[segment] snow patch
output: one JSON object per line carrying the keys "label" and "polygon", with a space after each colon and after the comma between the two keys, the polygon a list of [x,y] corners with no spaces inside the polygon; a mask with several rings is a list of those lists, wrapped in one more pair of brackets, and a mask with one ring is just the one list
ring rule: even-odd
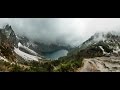
{"label": "snow patch", "polygon": [[0,60],[4,60],[4,61],[8,62],[8,60],[0,56]]}
{"label": "snow patch", "polygon": [[117,53],[120,52],[120,49],[117,45],[116,50],[113,50],[113,53],[119,54]]}
{"label": "snow patch", "polygon": [[107,54],[106,53],[102,46],[99,46],[99,47],[103,52],[103,54]]}
{"label": "snow patch", "polygon": [[105,51],[102,46],[99,46],[99,47],[103,52],[104,55],[109,56],[111,54],[106,52]]}

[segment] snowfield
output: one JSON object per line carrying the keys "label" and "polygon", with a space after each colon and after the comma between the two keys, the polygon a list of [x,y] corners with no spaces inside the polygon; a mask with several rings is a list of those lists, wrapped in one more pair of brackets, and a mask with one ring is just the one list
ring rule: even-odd
{"label": "snowfield", "polygon": [[20,50],[18,49],[20,48],[14,48],[15,53],[22,57],[23,59],[28,60],[33,60],[38,61],[38,60],[43,58],[40,57],[28,54]]}
{"label": "snowfield", "polygon": [[30,52],[35,55],[36,55],[38,54],[34,51],[25,46],[23,46],[19,41],[18,46],[19,47],[24,48],[26,50]]}

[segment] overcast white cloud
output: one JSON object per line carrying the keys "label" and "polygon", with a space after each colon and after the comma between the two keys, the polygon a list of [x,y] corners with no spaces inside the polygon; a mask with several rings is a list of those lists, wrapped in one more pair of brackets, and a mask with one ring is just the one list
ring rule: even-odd
{"label": "overcast white cloud", "polygon": [[15,32],[20,34],[24,34],[29,37],[41,41],[53,43],[57,41],[65,42],[69,44],[73,44],[80,43],[87,39],[96,32],[103,31],[111,31],[111,30],[115,31],[119,31],[120,29],[120,18],[0,18],[0,25],[1,27],[7,23],[11,25],[12,25],[13,28]]}

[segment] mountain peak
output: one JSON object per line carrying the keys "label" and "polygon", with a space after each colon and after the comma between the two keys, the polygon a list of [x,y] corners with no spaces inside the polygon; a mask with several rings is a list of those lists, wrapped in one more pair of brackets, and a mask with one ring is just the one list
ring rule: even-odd
{"label": "mountain peak", "polygon": [[3,27],[5,30],[12,30],[12,29],[11,25],[7,24]]}
{"label": "mountain peak", "polygon": [[5,36],[3,37],[7,38],[5,39],[10,41],[8,42],[14,45],[13,46],[17,47],[18,40],[17,39],[15,33],[12,28],[11,25],[7,24],[4,26],[3,27],[1,30],[1,34]]}
{"label": "mountain peak", "polygon": [[2,31],[7,37],[8,39],[9,37],[9,36],[12,34],[10,33],[15,34],[12,28],[9,24],[7,24],[3,27],[3,31]]}

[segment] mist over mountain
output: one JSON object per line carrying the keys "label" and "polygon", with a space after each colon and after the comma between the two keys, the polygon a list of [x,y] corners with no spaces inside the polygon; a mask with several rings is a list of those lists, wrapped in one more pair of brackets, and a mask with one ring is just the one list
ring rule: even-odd
{"label": "mist over mountain", "polygon": [[120,71],[120,19],[108,18],[101,19],[95,18],[76,18],[78,19],[70,18],[66,19],[60,18],[61,19],[55,18],[56,19],[50,18],[30,18],[32,19],[27,18],[23,19],[24,18],[11,18],[9,19],[5,18],[1,18],[0,21],[0,71],[23,71],[28,72],[26,71],[37,72],[41,71],[54,72],[90,72],[88,71],[97,72],[105,72],[103,71],[112,72],[116,71],[114,72]]}
{"label": "mist over mountain", "polygon": [[74,46],[79,45],[84,41],[86,40],[95,33],[105,31],[103,32],[112,31],[119,31],[120,27],[119,29],[120,23],[120,19],[118,18],[0,18],[0,26],[6,25],[7,23],[11,25],[12,25],[12,27],[15,31],[15,32],[19,34],[24,35],[34,40],[46,43],[47,44],[55,43],[68,44]]}

